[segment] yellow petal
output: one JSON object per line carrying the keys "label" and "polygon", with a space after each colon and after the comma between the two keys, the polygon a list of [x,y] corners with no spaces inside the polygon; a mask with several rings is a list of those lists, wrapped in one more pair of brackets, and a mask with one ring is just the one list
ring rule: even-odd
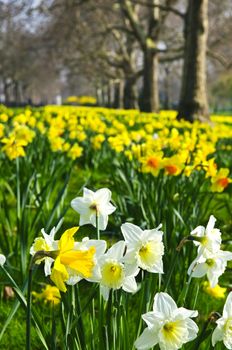
{"label": "yellow petal", "polygon": [[51,280],[54,282],[58,289],[66,293],[67,289],[64,282],[68,280],[69,276],[67,271],[64,265],[62,265],[60,261],[60,257],[57,257],[54,264],[51,275]]}
{"label": "yellow petal", "polygon": [[94,262],[93,260],[95,252],[95,248],[91,247],[89,250],[85,251],[77,251],[73,250],[64,252],[60,255],[60,259],[61,263],[69,267],[86,278],[91,277],[92,273],[92,270],[94,266]]}
{"label": "yellow petal", "polygon": [[74,245],[74,241],[75,242],[73,237],[75,233],[76,233],[79,228],[80,227],[73,227],[73,228],[66,230],[61,237],[59,241],[59,248],[61,252],[73,249]]}

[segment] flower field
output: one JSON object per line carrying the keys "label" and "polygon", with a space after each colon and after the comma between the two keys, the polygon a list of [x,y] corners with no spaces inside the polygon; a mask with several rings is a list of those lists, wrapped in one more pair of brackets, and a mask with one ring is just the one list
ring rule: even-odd
{"label": "flower field", "polygon": [[50,106],[34,109],[10,109],[0,106],[0,241],[0,349],[84,349],[114,350],[147,349],[173,350],[180,349],[232,349],[232,241],[231,237],[232,227],[232,176],[232,116],[211,116],[211,124],[176,120],[176,111],[162,111],[158,114],[142,113],[136,110],[116,110],[96,107]]}

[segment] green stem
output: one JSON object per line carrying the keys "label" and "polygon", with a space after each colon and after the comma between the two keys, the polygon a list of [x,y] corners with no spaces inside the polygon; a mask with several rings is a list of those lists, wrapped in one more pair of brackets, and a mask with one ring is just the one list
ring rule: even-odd
{"label": "green stem", "polygon": [[98,322],[98,330],[99,336],[98,349],[101,350],[104,348],[103,337],[102,331],[103,327],[103,316],[104,307],[102,298],[100,290],[100,286],[99,284],[98,297],[98,309],[99,313]]}
{"label": "green stem", "polygon": [[17,217],[19,221],[21,217],[21,211],[20,206],[21,208],[20,201],[21,203],[20,187],[20,171],[19,162],[19,158],[17,158],[16,161],[16,172],[17,178],[16,176],[17,186]]}
{"label": "green stem", "polygon": [[26,325],[26,350],[30,350],[31,346],[31,288],[32,284],[33,270],[31,266],[30,265],[29,272],[28,281],[27,298],[27,308]]}
{"label": "green stem", "polygon": [[99,223],[99,217],[97,211],[96,214],[96,223],[97,235],[97,239],[100,240],[100,236]]}
{"label": "green stem", "polygon": [[80,315],[80,318],[78,320],[78,325],[80,332],[79,331],[79,336],[81,344],[82,349],[86,349],[85,329],[84,327],[83,320],[83,315],[81,305],[80,297],[79,292],[80,292],[79,290],[78,283],[76,286],[76,303],[78,315]]}
{"label": "green stem", "polygon": [[174,270],[176,263],[177,263],[178,251],[176,251],[174,256],[173,257],[171,264],[171,267],[168,273],[166,282],[164,288],[164,290],[166,293],[169,286],[171,279],[172,274]]}

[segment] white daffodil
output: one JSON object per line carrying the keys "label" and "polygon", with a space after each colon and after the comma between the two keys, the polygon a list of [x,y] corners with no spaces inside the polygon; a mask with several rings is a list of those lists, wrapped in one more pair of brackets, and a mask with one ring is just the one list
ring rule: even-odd
{"label": "white daffodil", "polygon": [[[58,250],[58,241],[55,241],[54,238],[57,228],[55,227],[54,226],[48,235],[45,231],[44,228],[41,230],[43,237],[39,237],[35,239],[33,244],[30,249],[30,253],[33,257],[34,256],[36,252],[41,251],[49,252],[50,251],[54,251]],[[51,275],[51,266],[54,261],[54,259],[50,257],[44,257],[40,259],[37,259],[35,263],[40,264],[43,260],[44,264],[44,268],[45,276]]]}
{"label": "white daffodil", "polygon": [[[84,278],[87,280],[91,282],[99,282],[101,278],[101,270],[98,262],[100,258],[104,255],[107,246],[106,241],[102,240],[95,240],[89,239],[88,237],[84,237],[81,242],[75,242],[74,246],[74,250],[76,250],[83,251],[88,250],[92,247],[96,248],[95,249],[95,252],[93,260],[94,261],[94,265],[91,278]],[[69,278],[66,283],[70,285],[74,285],[79,282],[82,278],[76,274],[75,270],[68,269],[69,274]]]}
{"label": "white daffodil", "polygon": [[198,249],[198,254],[200,255],[201,254],[205,252],[203,251],[215,252],[219,250],[220,249],[221,241],[221,233],[219,229],[215,228],[214,227],[216,220],[215,218],[212,214],[209,219],[208,223],[206,227],[200,226],[196,227],[190,234],[194,237],[195,237],[194,244],[200,247]]}
{"label": "white daffodil", "polygon": [[162,257],[164,253],[164,246],[162,240],[163,232],[158,230],[163,226],[161,225],[155,229],[149,230],[143,230],[139,227],[130,223],[126,223],[121,226],[121,230],[126,243],[127,249],[126,254],[124,258],[125,262],[132,266],[136,266],[153,273],[163,273],[163,266]]}
{"label": "white daffodil", "polygon": [[132,293],[137,291],[137,285],[135,280],[135,276],[137,275],[139,271],[138,269],[131,272],[123,262],[123,256],[125,248],[125,241],[120,241],[115,244],[108,250],[106,254],[99,259],[99,263],[101,271],[100,289],[104,299],[108,300],[110,289],[118,289],[122,288],[125,292],[132,292]]}
{"label": "white daffodil", "polygon": [[230,292],[225,303],[223,310],[223,314],[221,318],[220,318],[216,321],[217,325],[217,326],[214,331],[212,337],[212,344],[214,347],[216,343],[222,340],[224,344],[227,349],[232,349],[232,292]]}
{"label": "white daffodil", "polygon": [[6,261],[6,257],[2,254],[0,254],[0,266],[3,266],[4,265]]}
{"label": "white daffodil", "polygon": [[72,208],[80,214],[80,219],[79,224],[80,226],[91,223],[96,228],[96,218],[98,215],[98,224],[100,230],[105,230],[107,226],[108,220],[108,216],[113,213],[117,209],[110,203],[111,197],[111,191],[106,188],[99,189],[98,191],[94,192],[84,187],[83,197],[78,197],[72,200],[71,203]]}
{"label": "white daffodil", "polygon": [[196,323],[190,318],[198,316],[198,312],[193,310],[189,310],[182,307],[179,309],[173,299],[166,293],[157,293],[154,298],[153,311],[147,313],[141,316],[146,323],[147,326],[139,338],[135,341],[135,347],[140,350],[150,349],[158,343],[161,350],[175,350],[180,349],[182,345],[196,338],[198,330]]}
{"label": "white daffodil", "polygon": [[220,250],[215,253],[204,253],[204,255],[198,255],[196,259],[192,262],[188,270],[188,274],[194,277],[200,278],[206,275],[212,288],[216,286],[218,282],[219,277],[223,274],[225,270],[227,265],[227,261],[228,261],[232,260],[232,252]]}

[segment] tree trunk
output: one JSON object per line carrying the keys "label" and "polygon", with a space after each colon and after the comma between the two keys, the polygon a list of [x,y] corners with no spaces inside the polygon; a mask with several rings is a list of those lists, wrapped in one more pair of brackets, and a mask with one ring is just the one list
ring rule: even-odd
{"label": "tree trunk", "polygon": [[178,113],[178,119],[182,118],[192,122],[195,120],[206,121],[209,119],[206,86],[206,57],[207,41],[208,19],[208,0],[189,0],[186,22],[184,64],[183,68],[182,83],[179,106]]}
{"label": "tree trunk", "polygon": [[10,99],[9,92],[9,84],[8,84],[6,79],[4,77],[3,81],[3,85],[4,99],[4,103],[7,104],[8,104]]}
{"label": "tree trunk", "polygon": [[136,84],[136,78],[132,77],[128,77],[125,82],[124,89],[124,108],[127,109],[137,109],[138,107],[138,98]]}
{"label": "tree trunk", "polygon": [[14,101],[16,105],[17,106],[20,101],[19,100],[19,84],[17,80],[14,80],[13,83],[13,87]]}
{"label": "tree trunk", "polygon": [[151,112],[158,111],[159,107],[158,83],[158,54],[148,48],[144,53],[144,63],[143,84],[143,88],[141,106],[141,110],[147,112]]}
{"label": "tree trunk", "polygon": [[113,107],[116,108],[123,109],[123,105],[124,97],[123,98],[124,90],[124,85],[122,80],[117,80],[116,82],[115,80],[114,101]]}
{"label": "tree trunk", "polygon": [[163,68],[165,69],[165,73],[164,88],[164,109],[168,110],[169,108],[170,110],[170,71],[168,67]]}

